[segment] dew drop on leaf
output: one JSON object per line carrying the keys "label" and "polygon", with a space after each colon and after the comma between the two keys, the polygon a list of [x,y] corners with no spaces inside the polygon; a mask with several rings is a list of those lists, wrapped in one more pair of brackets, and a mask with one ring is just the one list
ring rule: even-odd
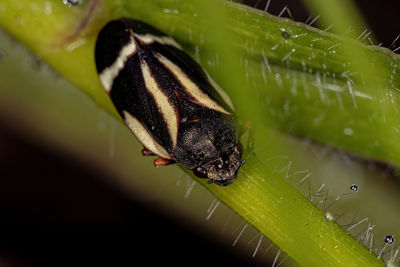
{"label": "dew drop on leaf", "polygon": [[63,3],[66,5],[71,6],[75,6],[81,4],[81,0],[63,0]]}
{"label": "dew drop on leaf", "polygon": [[384,240],[386,242],[384,243],[390,244],[390,245],[394,243],[395,240],[393,236],[389,235],[387,235]]}
{"label": "dew drop on leaf", "polygon": [[325,217],[324,217],[326,221],[333,221],[334,219],[333,215],[329,212],[327,212],[326,214],[325,212]]}
{"label": "dew drop on leaf", "polygon": [[358,186],[354,184],[353,185],[352,184],[350,188],[353,192],[357,192],[358,190]]}
{"label": "dew drop on leaf", "polygon": [[291,34],[286,31],[282,29],[281,34],[283,38],[287,40],[288,39],[289,39],[291,35],[289,35]]}

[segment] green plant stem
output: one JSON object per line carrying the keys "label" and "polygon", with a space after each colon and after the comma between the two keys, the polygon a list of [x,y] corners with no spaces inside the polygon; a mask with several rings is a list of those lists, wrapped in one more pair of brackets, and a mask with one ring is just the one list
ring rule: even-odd
{"label": "green plant stem", "polygon": [[[71,9],[59,3],[50,3],[51,13],[42,0],[4,0],[0,5],[0,25],[64,76],[93,98],[100,107],[115,115],[115,111],[100,84],[95,70],[93,52],[97,32],[107,20],[123,16],[138,18],[150,23],[173,36],[212,73],[216,80],[230,93],[237,104],[240,118],[247,121],[250,117],[255,123],[257,153],[249,157],[236,182],[227,188],[206,185],[210,191],[276,244],[299,264],[306,266],[379,266],[383,263],[335,223],[324,219],[324,213],[292,187],[281,173],[277,172],[264,160],[279,155],[289,155],[287,136],[278,134],[277,130],[284,131],[341,147],[353,152],[396,164],[400,163],[400,141],[396,130],[399,123],[392,117],[385,121],[376,113],[377,103],[385,105],[399,98],[395,93],[400,78],[397,74],[398,57],[383,49],[371,48],[357,44],[362,53],[368,54],[376,61],[382,62],[384,69],[378,74],[388,85],[384,88],[378,88],[376,95],[358,80],[354,80],[358,94],[354,93],[348,78],[340,76],[345,72],[351,77],[352,68],[343,64],[348,62],[344,54],[330,48],[341,44],[343,40],[336,36],[296,23],[270,16],[258,11],[231,3],[224,11],[229,21],[227,39],[233,43],[227,53],[222,52],[221,40],[214,48],[212,40],[222,31],[218,28],[207,31],[203,23],[208,17],[200,3],[195,9],[190,1],[157,0],[153,1],[105,1],[99,12],[85,32],[70,44],[60,42],[68,37],[85,14],[84,9]],[[250,99],[262,100],[246,113],[250,94]],[[387,99],[378,98],[384,89],[393,94]],[[217,18],[214,12],[213,23],[226,22]],[[396,105],[391,104],[388,109],[398,113]],[[344,129],[349,129],[357,135],[350,136]],[[285,39],[282,32],[287,32],[290,37]],[[228,66],[229,73],[224,72],[224,66]],[[215,59],[217,55],[221,55],[220,61]],[[238,78],[231,78],[238,83],[230,81],[229,76]],[[295,144],[289,149],[297,149]]]}

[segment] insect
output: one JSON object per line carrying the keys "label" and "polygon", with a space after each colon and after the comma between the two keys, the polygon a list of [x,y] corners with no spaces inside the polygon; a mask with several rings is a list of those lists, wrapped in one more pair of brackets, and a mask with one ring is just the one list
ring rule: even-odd
{"label": "insect", "polygon": [[95,57],[97,69],[101,83],[109,95],[117,110],[127,125],[144,147],[141,154],[160,156],[154,162],[154,166],[165,166],[176,162],[193,171],[196,176],[209,179],[209,183],[225,186],[233,182],[237,175],[239,168],[245,163],[241,159],[241,152],[236,118],[233,113],[234,107],[228,96],[200,66],[197,62],[184,52],[179,44],[173,39],[150,25],[140,21],[126,18],[122,18],[107,23],[99,33],[95,49]]}

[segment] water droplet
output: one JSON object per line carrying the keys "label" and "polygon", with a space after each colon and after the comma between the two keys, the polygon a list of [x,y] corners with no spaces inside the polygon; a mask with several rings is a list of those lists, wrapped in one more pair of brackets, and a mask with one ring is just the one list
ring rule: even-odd
{"label": "water droplet", "polygon": [[82,0],[63,0],[63,3],[66,5],[71,6],[75,6],[81,4]]}
{"label": "water droplet", "polygon": [[357,192],[358,190],[358,186],[354,184],[353,185],[352,184],[350,188],[353,192]]}
{"label": "water droplet", "polygon": [[390,245],[394,243],[395,240],[393,236],[387,235],[384,240],[385,243],[390,244]]}
{"label": "water droplet", "polygon": [[281,33],[282,37],[287,40],[288,39],[289,39],[291,35],[289,34],[291,33],[289,33],[283,29],[282,28]]}
{"label": "water droplet", "polygon": [[325,217],[324,217],[326,221],[333,221],[334,219],[333,215],[329,212],[327,212],[326,214],[325,212]]}
{"label": "water droplet", "polygon": [[45,14],[49,14],[48,15],[52,13],[52,6],[50,2],[45,2],[44,5],[44,10]]}
{"label": "water droplet", "polygon": [[164,10],[163,8],[163,12],[167,14],[179,14],[179,11],[175,9],[169,9],[165,8]]}
{"label": "water droplet", "polygon": [[344,134],[350,136],[354,134],[354,133],[353,129],[349,128],[344,128]]}

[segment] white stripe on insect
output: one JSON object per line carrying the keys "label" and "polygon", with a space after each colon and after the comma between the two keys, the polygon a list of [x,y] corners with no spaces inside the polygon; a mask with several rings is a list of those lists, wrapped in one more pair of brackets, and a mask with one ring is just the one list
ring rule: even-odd
{"label": "white stripe on insect", "polygon": [[164,93],[159,87],[157,81],[155,81],[148,65],[145,61],[141,61],[141,67],[145,84],[146,89],[150,92],[154,99],[160,112],[162,115],[167,126],[172,142],[173,146],[177,145],[176,144],[178,131],[178,114],[176,114],[175,109],[171,103],[169,102],[168,98]]}
{"label": "white stripe on insect", "polygon": [[126,62],[129,57],[136,53],[136,47],[135,42],[133,37],[131,37],[130,41],[121,49],[119,54],[117,58],[114,62],[113,64],[106,68],[100,73],[99,77],[102,84],[107,92],[110,92],[115,78],[117,77],[119,73],[124,67]]}
{"label": "white stripe on insect", "polygon": [[234,111],[235,109],[233,104],[230,98],[226,92],[215,82],[209,74],[205,71],[206,75],[207,75],[208,79],[211,84],[216,90],[229,107]]}
{"label": "white stripe on insect", "polygon": [[151,44],[155,42],[157,42],[164,45],[170,45],[182,50],[182,48],[173,38],[166,36],[158,36],[150,34],[146,34],[142,35],[135,33],[134,32],[134,36],[146,44]]}
{"label": "white stripe on insect", "polygon": [[145,148],[156,154],[161,157],[167,159],[171,159],[171,158],[168,152],[157,142],[143,125],[133,116],[128,112],[123,110],[123,114],[125,118],[125,122],[130,129],[134,134],[139,141],[143,144]]}
{"label": "white stripe on insect", "polygon": [[193,82],[191,80],[179,67],[163,56],[159,54],[155,54],[156,57],[162,65],[168,69],[169,71],[173,73],[175,77],[180,83],[189,95],[191,96],[198,102],[202,105],[208,108],[230,115],[226,110],[208,96],[207,94],[203,93],[201,89]]}

